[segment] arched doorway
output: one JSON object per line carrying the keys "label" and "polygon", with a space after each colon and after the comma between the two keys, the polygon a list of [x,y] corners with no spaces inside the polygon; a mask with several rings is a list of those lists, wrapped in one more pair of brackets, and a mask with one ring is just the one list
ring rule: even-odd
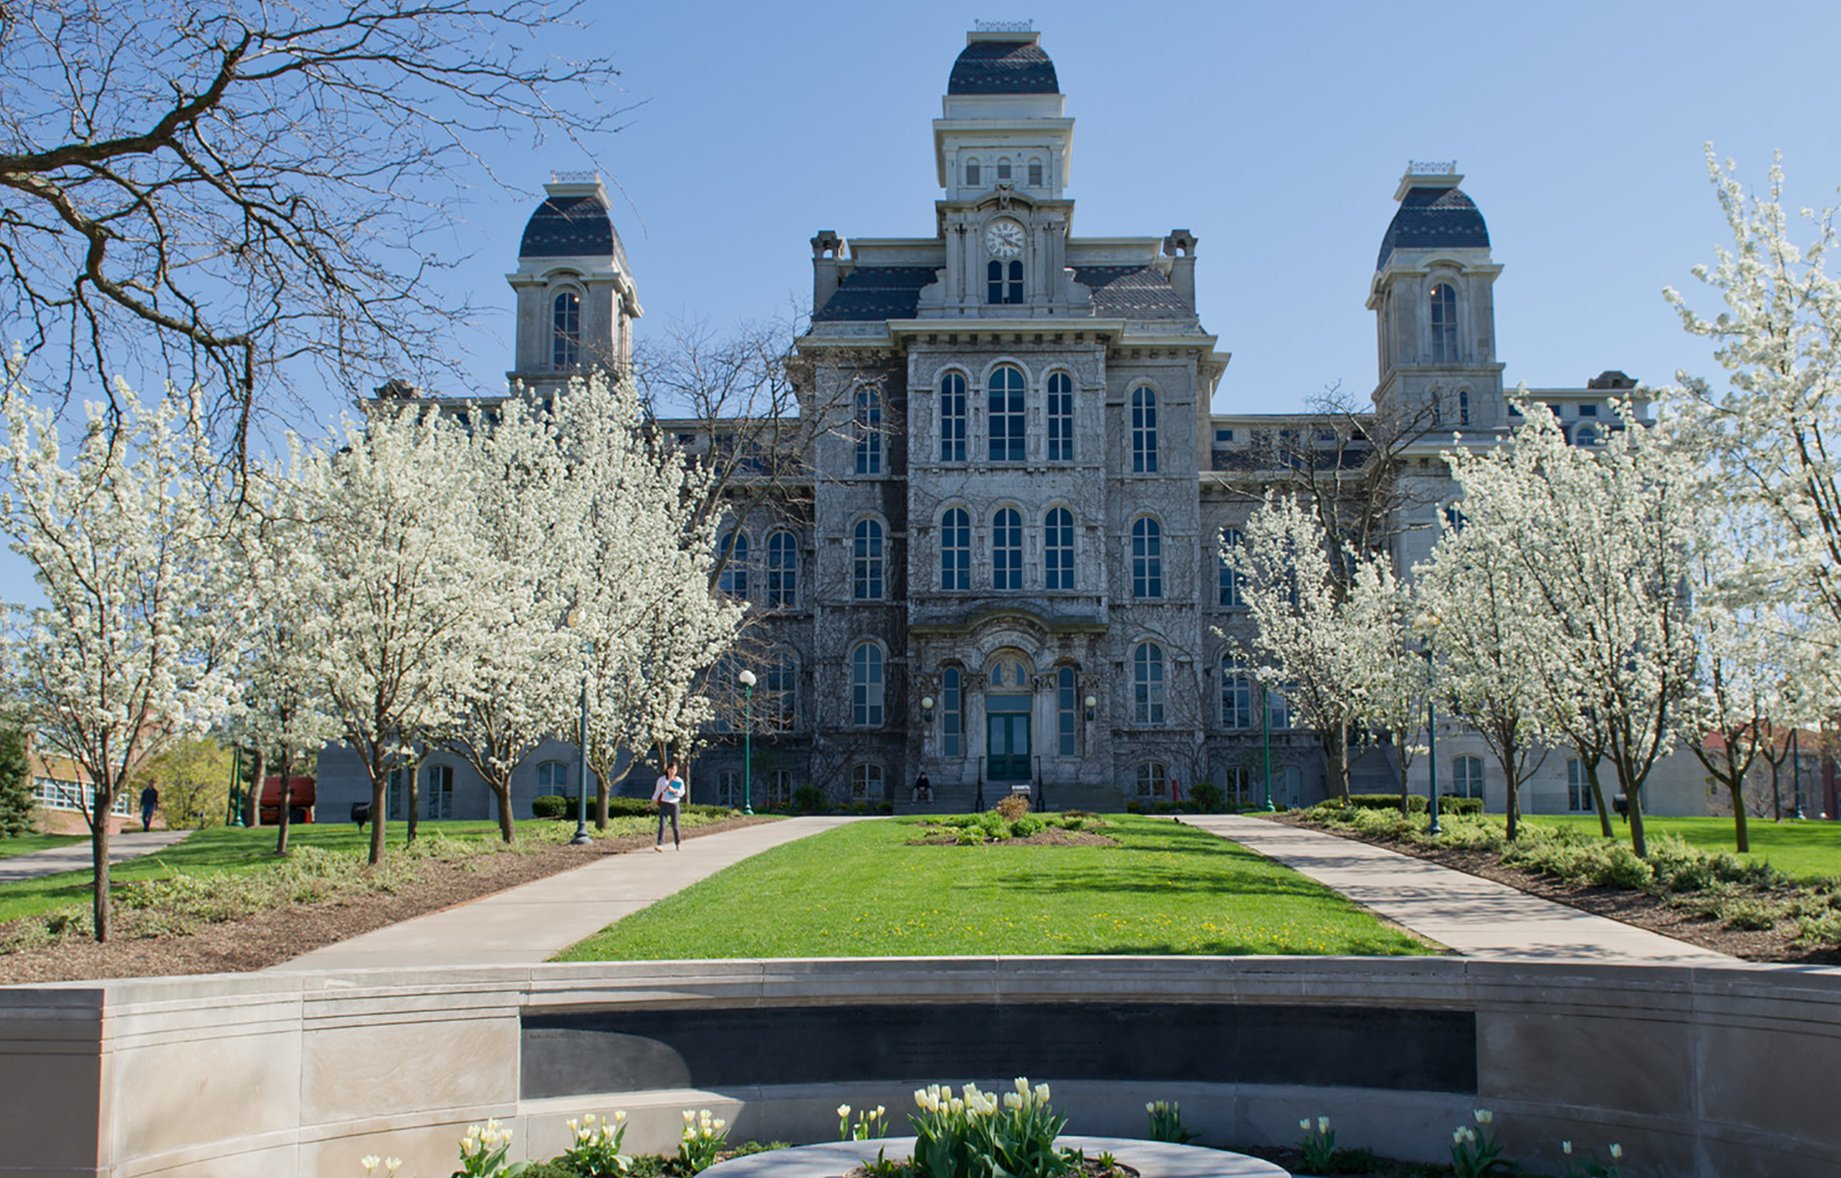
{"label": "arched doorway", "polygon": [[986,756],[986,780],[993,782],[1026,782],[1032,779],[1032,723],[1034,707],[1034,685],[1033,670],[1028,657],[1012,649],[995,653],[987,663],[985,672]]}

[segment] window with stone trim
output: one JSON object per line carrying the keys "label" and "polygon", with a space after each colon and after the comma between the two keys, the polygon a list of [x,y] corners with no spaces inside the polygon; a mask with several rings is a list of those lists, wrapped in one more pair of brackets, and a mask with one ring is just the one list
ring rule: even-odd
{"label": "window with stone trim", "polygon": [[1027,171],[1028,178],[1027,182],[1030,187],[1039,188],[1044,185],[1044,171],[1043,162],[1039,159],[1032,159],[1028,162]]}
{"label": "window with stone trim", "polygon": [[855,472],[860,475],[879,475],[882,470],[882,406],[878,391],[866,389],[856,393],[854,426],[855,440]]}
{"label": "window with stone trim", "polygon": [[1076,587],[1075,572],[1074,528],[1071,510],[1058,507],[1049,511],[1044,522],[1044,589],[1049,590],[1072,590]]}
{"label": "window with stone trim", "polygon": [[997,368],[991,373],[987,396],[988,457],[992,462],[1020,463],[1026,459],[1025,420],[1025,383],[1023,373],[1015,367],[1005,365]]}
{"label": "window with stone trim", "polygon": [[1134,599],[1154,600],[1163,598],[1163,572],[1161,542],[1161,526],[1154,518],[1141,517],[1133,522],[1131,530],[1132,570],[1132,591]]}
{"label": "window with stone trim", "polygon": [[1429,316],[1432,363],[1455,363],[1459,360],[1457,309],[1455,289],[1446,282],[1432,286],[1429,297]]}
{"label": "window with stone trim", "polygon": [[1242,532],[1234,528],[1223,528],[1219,536],[1220,542],[1217,548],[1218,582],[1218,605],[1222,608],[1236,609],[1244,606],[1242,575],[1228,558],[1228,550],[1239,547],[1243,542]]}
{"label": "window with stone trim", "polygon": [[940,461],[947,463],[959,463],[967,460],[967,388],[965,375],[952,371],[942,378],[940,392]]}
{"label": "window with stone trim", "polygon": [[560,292],[553,298],[551,311],[552,327],[552,368],[557,371],[572,371],[580,366],[582,334],[581,325],[581,299],[579,294],[571,289]]}
{"label": "window with stone trim", "polygon": [[1246,730],[1253,727],[1255,687],[1244,662],[1239,656],[1227,655],[1220,661],[1221,727],[1231,730]]}
{"label": "window with stone trim", "polygon": [[1007,157],[1000,157],[997,163],[997,170],[996,175],[998,182],[1009,182],[1013,178],[1011,160]]}
{"label": "window with stone trim", "polygon": [[1158,439],[1157,398],[1155,392],[1147,386],[1140,386],[1131,391],[1129,412],[1130,416],[1131,470],[1135,473],[1155,473],[1158,469]]}
{"label": "window with stone trim", "polygon": [[722,553],[724,563],[719,579],[719,590],[725,594],[739,600],[746,600],[749,594],[749,541],[745,532],[738,528],[729,532],[719,546]]}
{"label": "window with stone trim", "polygon": [[1073,668],[1064,666],[1056,670],[1057,750],[1057,756],[1072,757],[1077,753],[1078,697],[1077,675]]}
{"label": "window with stone trim", "polygon": [[853,767],[851,782],[851,796],[853,801],[864,802],[879,801],[883,796],[883,771],[880,765],[864,763]]}
{"label": "window with stone trim", "polygon": [[1454,796],[1467,799],[1472,798],[1480,799],[1484,797],[1483,764],[1481,758],[1473,755],[1460,755],[1453,758],[1451,791]]}
{"label": "window with stone trim", "polygon": [[940,587],[942,591],[970,591],[971,551],[972,546],[969,514],[964,509],[954,508],[944,513],[941,520],[940,535],[941,562],[940,567]]}
{"label": "window with stone trim", "polygon": [[780,652],[766,670],[760,714],[764,727],[770,731],[789,731],[797,727],[798,711],[797,687],[798,665],[792,653]]}
{"label": "window with stone trim", "polygon": [[1047,432],[1046,460],[1052,462],[1070,462],[1075,459],[1074,406],[1072,377],[1063,371],[1050,374],[1047,386],[1046,418]]}
{"label": "window with stone trim", "polygon": [[1165,687],[1165,655],[1162,647],[1154,642],[1147,641],[1139,644],[1134,650],[1132,659],[1133,693],[1133,720],[1139,724],[1162,724],[1165,719],[1166,704]]}
{"label": "window with stone trim", "polygon": [[976,187],[982,185],[982,172],[980,160],[975,157],[967,160],[965,166],[965,184],[969,187]]}
{"label": "window with stone trim", "polygon": [[796,608],[798,601],[798,545],[796,535],[783,529],[774,531],[768,538],[767,559],[767,605],[774,608]]}
{"label": "window with stone trim", "polygon": [[853,537],[853,573],[852,586],[853,598],[857,600],[883,600],[885,588],[885,575],[884,531],[880,522],[872,519],[860,520],[855,526]]}
{"label": "window with stone trim", "polygon": [[884,658],[880,647],[871,642],[865,641],[857,644],[851,652],[851,723],[858,727],[881,727],[884,723]]}
{"label": "window with stone trim", "polygon": [[1169,772],[1166,764],[1159,761],[1148,761],[1140,763],[1136,776],[1136,795],[1142,799],[1167,798],[1169,794]]}
{"label": "window with stone trim", "polygon": [[963,678],[961,669],[955,666],[948,666],[941,671],[941,717],[942,755],[951,759],[963,755],[963,727],[964,721]]}
{"label": "window with stone trim", "polygon": [[1023,587],[1023,540],[1020,512],[1011,508],[1002,508],[992,516],[991,542],[992,588],[997,591],[1020,591]]}

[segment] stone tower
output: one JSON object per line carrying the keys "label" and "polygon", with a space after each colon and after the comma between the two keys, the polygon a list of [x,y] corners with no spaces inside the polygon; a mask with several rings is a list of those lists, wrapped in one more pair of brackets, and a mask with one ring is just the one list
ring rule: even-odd
{"label": "stone tower", "polygon": [[517,270],[506,278],[516,293],[516,340],[513,369],[507,375],[512,386],[546,391],[573,376],[595,370],[623,372],[630,361],[632,321],[642,314],[624,247],[610,220],[608,195],[598,176],[557,174],[545,185],[546,197],[528,221],[522,237]]}

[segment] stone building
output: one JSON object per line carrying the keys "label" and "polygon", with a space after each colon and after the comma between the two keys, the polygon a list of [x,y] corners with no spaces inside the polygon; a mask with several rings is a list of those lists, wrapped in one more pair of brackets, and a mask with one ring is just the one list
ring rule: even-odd
{"label": "stone building", "polygon": [[[934,135],[935,234],[922,238],[847,237],[826,229],[812,237],[813,314],[794,361],[806,446],[783,493],[749,501],[723,535],[723,588],[753,603],[746,646],[712,677],[719,692],[744,665],[754,672],[751,775],[729,722],[693,768],[693,798],[771,805],[814,785],[835,801],[906,803],[916,773],[927,772],[939,806],[969,806],[1026,786],[1059,807],[1155,802],[1209,780],[1233,798],[1305,805],[1326,794],[1325,760],[1316,734],[1296,729],[1283,695],[1263,692],[1233,650],[1248,628],[1235,577],[1219,556],[1271,485],[1325,470],[1375,467],[1380,423],[1396,423],[1385,466],[1395,480],[1385,539],[1403,570],[1428,554],[1454,492],[1438,455],[1460,430],[1467,445],[1493,445],[1516,426],[1495,344],[1493,286],[1499,275],[1486,224],[1451,162],[1410,164],[1395,193],[1366,301],[1376,317],[1377,378],[1369,404],[1343,415],[1214,413],[1211,402],[1230,357],[1196,316],[1197,235],[1184,227],[1132,237],[1074,235],[1073,128],[1054,64],[1028,27],[980,26],[953,63]],[[511,382],[544,390],[587,363],[623,367],[641,306],[597,181],[555,181],[525,230],[516,273],[518,339]],[[1635,383],[1611,371],[1578,389],[1534,389],[1582,446],[1618,427],[1608,401]],[[1440,788],[1504,805],[1500,774],[1475,736],[1440,725]],[[491,799],[459,758],[432,755],[421,795],[453,816],[486,816]],[[1527,811],[1588,809],[1581,769],[1556,753],[1524,789]],[[1684,754],[1665,759],[1648,791],[1655,812],[1705,812],[1707,792]],[[559,742],[518,771],[513,805],[571,782],[569,747]],[[1372,750],[1354,763],[1355,789],[1396,789],[1394,768]],[[732,444],[720,422],[665,423],[692,450]],[[322,772],[340,779],[340,755],[329,749]]]}

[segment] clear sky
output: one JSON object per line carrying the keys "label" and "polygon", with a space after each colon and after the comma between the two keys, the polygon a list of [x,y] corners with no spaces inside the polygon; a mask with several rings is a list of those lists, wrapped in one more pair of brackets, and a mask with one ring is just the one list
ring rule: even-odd
{"label": "clear sky", "polygon": [[[1201,322],[1233,357],[1215,404],[1222,411],[1285,410],[1334,381],[1365,397],[1375,378],[1373,323],[1363,299],[1406,160],[1456,158],[1505,269],[1496,286],[1499,351],[1511,384],[1576,385],[1607,367],[1660,383],[1680,368],[1711,369],[1707,349],[1684,335],[1660,288],[1691,285],[1690,266],[1709,259],[1725,232],[1701,154],[1707,140],[1762,186],[1773,149],[1783,150],[1794,202],[1833,205],[1841,171],[1834,46],[1841,42],[1841,4],[1416,4],[1070,3],[1038,8],[958,3],[681,3],[599,5],[583,35],[622,63],[620,102],[636,103],[623,130],[596,147],[646,311],[641,337],[696,319],[718,329],[810,299],[810,235],[821,227],[856,236],[930,235],[936,195],[930,135],[951,64],[974,20],[1034,19],[1077,124],[1072,184],[1076,235],[1160,235],[1179,225],[1197,233]],[[521,227],[549,170],[587,166],[580,153],[520,148],[494,154],[507,176],[528,178],[531,195],[482,193],[460,234],[477,252],[452,278],[504,307]],[[501,382],[509,352],[509,310],[467,352],[482,386]]]}

